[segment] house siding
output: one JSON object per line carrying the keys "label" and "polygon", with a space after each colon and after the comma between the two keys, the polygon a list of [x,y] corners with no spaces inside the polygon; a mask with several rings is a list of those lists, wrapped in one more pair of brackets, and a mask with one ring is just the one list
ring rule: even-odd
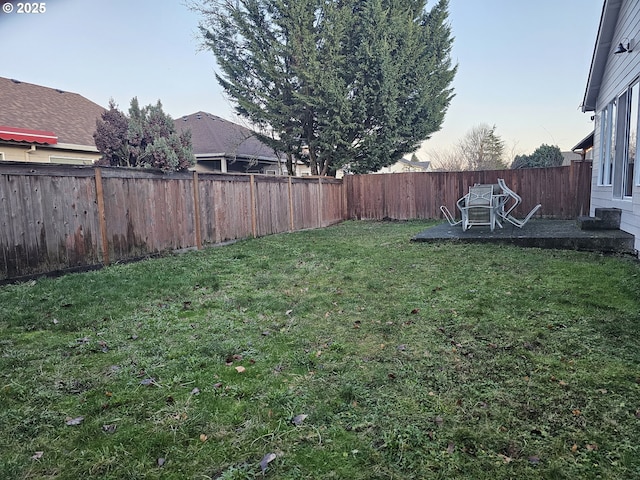
{"label": "house siding", "polygon": [[[611,45],[596,104],[597,115],[615,98],[624,92],[640,74],[640,18],[640,3],[635,0],[625,0],[621,7]],[[640,252],[640,187],[635,180],[639,178],[637,171],[635,176],[631,198],[618,199],[614,198],[613,185],[602,186],[598,184],[601,159],[600,154],[600,147],[602,142],[600,127],[596,122],[594,141],[594,157],[592,181],[591,214],[595,214],[595,208],[618,208],[622,210],[621,229],[635,235],[635,248]],[[631,41],[632,52],[614,55],[612,51],[623,41]],[[640,168],[637,158],[634,169]],[[640,100],[634,99],[635,103]]]}
{"label": "house siding", "polygon": [[79,149],[69,150],[47,146],[35,145],[35,150],[31,150],[31,144],[20,145],[0,143],[0,152],[2,152],[4,161],[32,162],[39,163],[62,163],[64,162],[55,159],[69,159],[65,163],[80,164],[85,164],[92,163],[100,158],[100,154],[96,151],[95,153],[85,151],[91,148],[95,149],[95,147],[87,147],[84,151]]}

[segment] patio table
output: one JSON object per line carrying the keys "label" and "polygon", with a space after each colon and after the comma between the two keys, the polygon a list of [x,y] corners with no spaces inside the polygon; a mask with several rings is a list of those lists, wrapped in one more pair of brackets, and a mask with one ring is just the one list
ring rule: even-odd
{"label": "patio table", "polygon": [[[476,184],[469,188],[469,192],[455,203],[463,218],[457,222],[446,206],[442,205],[440,209],[450,225],[454,226],[462,223],[463,232],[473,226],[490,226],[492,232],[497,224],[502,229],[504,220],[520,228],[541,208],[540,204],[536,205],[522,221],[514,217],[510,214],[522,201],[521,197],[508,187],[502,179],[498,179],[498,184]],[[510,201],[514,202],[508,207]]]}

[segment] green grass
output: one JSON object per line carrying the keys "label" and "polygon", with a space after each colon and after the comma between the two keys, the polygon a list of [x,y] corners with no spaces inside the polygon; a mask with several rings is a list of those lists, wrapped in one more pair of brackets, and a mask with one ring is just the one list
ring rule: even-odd
{"label": "green grass", "polygon": [[[0,479],[157,478],[168,479],[249,478],[306,479],[564,479],[640,479],[640,265],[633,260],[580,252],[512,248],[507,246],[411,243],[409,239],[430,224],[425,222],[387,223],[348,222],[334,227],[239,242],[233,245],[0,288]],[[276,454],[263,473],[259,462],[268,453]],[[67,425],[68,420],[83,417],[79,425]]]}

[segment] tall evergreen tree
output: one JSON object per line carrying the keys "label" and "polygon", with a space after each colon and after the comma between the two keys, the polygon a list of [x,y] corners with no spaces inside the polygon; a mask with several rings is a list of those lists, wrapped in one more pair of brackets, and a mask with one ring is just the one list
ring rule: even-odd
{"label": "tall evergreen tree", "polygon": [[405,154],[414,151],[423,140],[439,129],[452,96],[450,84],[456,71],[449,58],[452,41],[450,29],[446,22],[448,15],[448,0],[441,0],[428,12],[424,0],[202,0],[193,7],[203,15],[201,26],[204,43],[215,54],[221,73],[215,76],[235,105],[237,112],[262,128],[264,141],[287,155],[290,174],[296,160],[305,159],[301,152],[308,150],[308,161],[314,174],[330,174],[342,166],[356,172],[373,171],[395,162]]}

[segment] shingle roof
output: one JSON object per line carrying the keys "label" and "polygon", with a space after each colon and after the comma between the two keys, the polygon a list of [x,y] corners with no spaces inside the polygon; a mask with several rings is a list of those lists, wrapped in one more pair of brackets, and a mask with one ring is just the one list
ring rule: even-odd
{"label": "shingle roof", "polygon": [[418,169],[428,170],[431,162],[429,161],[417,161],[417,162],[406,159],[402,157],[399,161],[402,163]]}
{"label": "shingle roof", "polygon": [[605,0],[603,6],[599,27],[596,40],[582,106],[582,112],[595,111],[597,100],[604,74],[611,51],[613,38],[623,0]]}
{"label": "shingle roof", "polygon": [[58,138],[58,143],[88,146],[95,146],[93,136],[96,126],[96,120],[103,112],[104,108],[78,94],[0,77],[0,125],[37,130],[53,131]]}
{"label": "shingle roof", "polygon": [[174,120],[177,131],[191,129],[193,149],[195,155],[211,154],[238,157],[266,159],[276,159],[276,156],[271,148],[259,141],[252,130],[206,112],[200,111]]}

